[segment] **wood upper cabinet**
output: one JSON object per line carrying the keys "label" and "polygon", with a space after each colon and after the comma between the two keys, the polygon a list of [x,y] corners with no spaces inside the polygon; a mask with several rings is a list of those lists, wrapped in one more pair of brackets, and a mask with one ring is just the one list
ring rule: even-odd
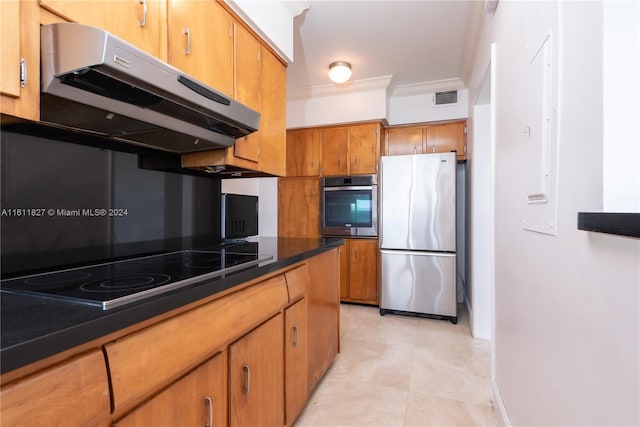
{"label": "wood upper cabinet", "polygon": [[308,394],[307,337],[308,333],[307,326],[307,314],[306,299],[302,298],[285,310],[285,328],[284,332],[285,358],[285,424],[291,426],[293,422],[302,410],[307,402]]}
{"label": "wood upper cabinet", "polygon": [[169,63],[229,97],[233,97],[233,19],[215,0],[192,1],[168,0]]}
{"label": "wood upper cabinet", "polygon": [[425,128],[426,153],[438,153],[456,151],[458,159],[466,159],[466,122],[451,123],[429,126]]}
{"label": "wood upper cabinet", "polygon": [[380,128],[380,124],[368,124],[349,127],[349,143],[348,147],[349,157],[349,169],[348,173],[352,175],[365,174],[373,174],[377,173],[377,166],[380,155],[381,137]]}
{"label": "wood upper cabinet", "polygon": [[260,149],[258,166],[260,170],[278,176],[285,176],[287,164],[285,160],[287,155],[286,138],[286,68],[275,55],[267,49],[261,49],[261,78],[260,93],[261,105],[260,110],[261,114],[259,136]]}
{"label": "wood upper cabinet", "polygon": [[346,285],[342,290],[341,299],[344,301],[349,301],[373,304],[379,304],[378,291],[378,243],[377,239],[346,239],[347,255],[347,265],[346,267],[348,279]]}
{"label": "wood upper cabinet", "polygon": [[456,151],[458,160],[466,160],[466,120],[458,121],[395,127],[386,129],[385,155],[399,155],[414,154],[437,153]]}
{"label": "wood upper cabinet", "polygon": [[318,176],[320,171],[320,155],[321,147],[320,142],[321,134],[318,130],[310,129],[304,129],[300,130],[292,130],[287,132],[286,153],[286,168],[287,176],[297,177],[310,176]]}
{"label": "wood upper cabinet", "polygon": [[401,128],[391,128],[387,130],[387,140],[388,146],[386,155],[401,155],[420,154],[425,152],[423,133],[424,129],[420,127],[403,127]]}
{"label": "wood upper cabinet", "polygon": [[287,132],[287,176],[325,176],[371,174],[377,173],[377,168],[382,142],[380,123],[368,123],[343,126],[332,126],[317,128],[295,129]]}
{"label": "wood upper cabinet", "polygon": [[[234,53],[235,91],[234,98],[249,107],[257,111],[261,110],[260,90],[261,86],[261,47],[259,41],[248,32],[243,26],[236,22],[234,25]],[[260,154],[260,148],[261,130],[245,137],[238,138],[234,146],[234,156],[254,162],[258,162]]]}
{"label": "wood upper cabinet", "polygon": [[108,418],[110,413],[109,387],[105,361],[102,352],[97,349],[25,378],[3,386],[0,394],[2,425],[6,427],[31,425],[92,426]]}
{"label": "wood upper cabinet", "polygon": [[[279,176],[285,175],[286,135],[286,67],[272,51],[256,36],[230,14],[220,1],[170,0],[169,14],[170,26],[174,27],[171,39],[178,38],[177,50],[172,50],[171,57],[176,66],[261,114],[259,130],[245,137],[238,138],[232,147],[182,155],[182,167],[201,169],[213,166],[227,166],[234,170],[241,169]],[[172,22],[173,8],[177,16],[184,15],[194,28],[199,28],[198,34],[207,41],[200,44],[204,47],[196,52],[196,39],[195,29],[191,30],[192,44],[191,56],[199,55],[198,59],[183,58],[179,61],[173,59],[184,51],[186,39],[182,29],[186,24]],[[189,61],[196,64],[193,68],[189,66]],[[192,15],[200,15],[192,20]]]}
{"label": "wood upper cabinet", "polygon": [[321,130],[322,147],[322,164],[321,171],[323,176],[342,175],[347,175],[349,167],[348,157],[349,131],[347,127],[338,127],[336,128],[329,128]]}
{"label": "wood upper cabinet", "polygon": [[229,348],[229,397],[230,403],[229,424],[235,426],[284,426],[284,374],[283,333],[283,315],[279,313],[268,321],[255,329],[234,343]]}
{"label": "wood upper cabinet", "polygon": [[9,120],[4,114],[30,120],[39,120],[40,62],[40,29],[38,5],[35,0],[11,1],[1,0],[0,5],[0,49],[2,53],[2,61],[0,61],[0,112],[3,116],[2,121]]}
{"label": "wood upper cabinet", "polygon": [[81,23],[102,28],[153,55],[162,59],[166,59],[166,43],[167,37],[166,24],[166,0],[81,0],[77,1],[61,0],[39,0],[42,7],[70,21]]}
{"label": "wood upper cabinet", "polygon": [[295,237],[316,238],[320,238],[319,189],[319,179],[316,177],[301,177],[299,178],[280,178],[278,181],[278,235],[281,237]]}
{"label": "wood upper cabinet", "polygon": [[129,427],[159,425],[192,427],[211,426],[227,426],[227,356],[226,351],[213,357],[180,379],[117,422],[113,423],[113,427]]}

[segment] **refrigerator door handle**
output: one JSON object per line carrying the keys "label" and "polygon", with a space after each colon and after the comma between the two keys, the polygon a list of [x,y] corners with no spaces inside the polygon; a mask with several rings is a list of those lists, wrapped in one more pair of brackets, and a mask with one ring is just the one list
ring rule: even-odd
{"label": "refrigerator door handle", "polygon": [[433,252],[425,251],[403,250],[397,250],[381,249],[380,252],[382,254],[391,254],[404,255],[427,256],[453,257],[456,257],[456,253],[452,252]]}

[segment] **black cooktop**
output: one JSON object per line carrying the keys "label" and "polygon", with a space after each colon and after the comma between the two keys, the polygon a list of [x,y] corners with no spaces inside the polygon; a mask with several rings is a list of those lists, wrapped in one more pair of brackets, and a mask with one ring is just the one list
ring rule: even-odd
{"label": "black cooktop", "polygon": [[59,299],[82,304],[100,307],[104,310],[113,308],[154,295],[238,270],[250,267],[272,258],[270,255],[222,251],[202,251],[187,250],[163,254],[140,257],[128,260],[26,276],[1,281],[1,291],[6,292],[36,295],[40,297]]}

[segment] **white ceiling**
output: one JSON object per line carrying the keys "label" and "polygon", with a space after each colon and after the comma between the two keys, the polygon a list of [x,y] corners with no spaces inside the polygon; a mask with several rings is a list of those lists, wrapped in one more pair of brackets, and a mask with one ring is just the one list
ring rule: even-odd
{"label": "white ceiling", "polygon": [[287,69],[287,91],[332,84],[327,75],[329,63],[340,60],[352,63],[353,81],[393,75],[391,87],[451,79],[462,78],[465,47],[471,2],[454,0],[444,1],[371,1],[352,1],[310,0],[310,8],[294,19],[294,61]]}

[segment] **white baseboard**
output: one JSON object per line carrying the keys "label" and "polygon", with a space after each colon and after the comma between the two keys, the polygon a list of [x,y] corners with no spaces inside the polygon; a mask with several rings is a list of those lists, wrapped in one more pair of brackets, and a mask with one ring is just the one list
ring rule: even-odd
{"label": "white baseboard", "polygon": [[510,421],[505,407],[495,380],[492,380],[491,386],[492,388],[492,396],[494,417],[495,417],[498,427],[511,427],[511,423]]}

